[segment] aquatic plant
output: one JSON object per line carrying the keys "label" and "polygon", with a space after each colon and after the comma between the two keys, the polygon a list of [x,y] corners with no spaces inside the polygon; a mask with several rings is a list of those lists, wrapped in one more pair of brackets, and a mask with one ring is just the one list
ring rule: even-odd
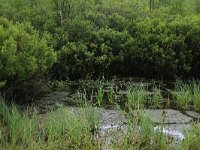
{"label": "aquatic plant", "polygon": [[[56,110],[52,110],[44,114],[38,114],[36,109],[32,108],[22,111],[14,104],[9,106],[1,99],[0,102],[0,149],[4,150],[21,149],[35,149],[39,150],[66,149],[103,149],[106,145],[101,143],[104,137],[99,137],[100,133],[100,109],[102,108],[93,107],[91,103],[87,102],[88,100],[86,96],[82,96],[84,103],[81,103],[80,107],[66,107],[62,105]],[[144,110],[146,95],[144,87],[139,87],[135,88],[129,89],[126,101],[126,109],[121,107],[116,103],[116,108],[124,119],[125,118],[123,131],[120,131],[120,127],[111,135],[117,138],[108,143],[107,149],[181,149],[192,149],[199,148],[200,139],[199,138],[200,129],[198,128],[198,124],[194,126],[190,132],[186,132],[185,140],[181,141],[180,142],[178,147],[175,143],[175,139],[169,135],[163,132],[164,126],[164,114],[163,117],[163,121],[155,130],[155,124],[147,117],[143,114]]]}
{"label": "aquatic plant", "polygon": [[185,140],[180,143],[180,147],[178,148],[186,150],[188,149],[197,150],[200,148],[200,138],[199,134],[200,136],[200,130],[198,122],[197,124],[195,124],[193,125],[191,130],[190,131],[186,133],[185,138]]}
{"label": "aquatic plant", "polygon": [[188,83],[184,83],[180,81],[178,82],[177,82],[175,86],[175,90],[172,93],[179,107],[179,108],[184,109],[188,109],[189,105],[188,107],[189,104],[191,108],[192,107],[197,111],[199,111],[200,109],[200,85],[199,81],[189,81]]}
{"label": "aquatic plant", "polygon": [[146,96],[145,91],[143,87],[138,87],[140,88],[135,87],[137,88],[133,88],[128,90],[127,99],[126,105],[129,111],[136,109],[142,109],[144,108],[145,100]]}
{"label": "aquatic plant", "polygon": [[98,129],[98,114],[95,109],[91,107],[87,108],[83,108],[79,110],[74,109],[72,110],[61,107],[58,110],[49,112],[43,117],[39,115],[36,111],[32,112],[28,110],[24,112],[19,111],[19,108],[15,105],[8,107],[2,99],[1,101],[1,105],[0,116],[2,116],[4,110],[8,109],[9,118],[2,117],[0,121],[0,148],[3,149],[47,149],[62,148],[66,149],[70,148],[79,149],[80,147],[84,148],[89,149],[95,145],[95,142],[92,137]]}
{"label": "aquatic plant", "polygon": [[108,99],[108,100],[111,105],[114,101],[114,93],[115,95],[114,89],[114,85],[112,83],[109,88]]}
{"label": "aquatic plant", "polygon": [[189,104],[192,102],[192,92],[191,85],[183,83],[182,81],[178,81],[175,85],[175,89],[172,93],[173,96],[177,104],[180,109],[187,109]]}
{"label": "aquatic plant", "polygon": [[152,105],[156,107],[156,108],[160,108],[162,104],[163,100],[163,98],[161,92],[160,87],[155,87],[153,90],[152,103]]}
{"label": "aquatic plant", "polygon": [[102,106],[104,94],[103,88],[103,85],[101,84],[99,85],[98,85],[96,94],[97,104],[100,108],[101,104]]}
{"label": "aquatic plant", "polygon": [[193,91],[192,95],[193,93],[192,97],[192,101],[194,108],[196,111],[200,111],[200,82],[198,81],[195,82],[194,80],[192,83],[192,93]]}

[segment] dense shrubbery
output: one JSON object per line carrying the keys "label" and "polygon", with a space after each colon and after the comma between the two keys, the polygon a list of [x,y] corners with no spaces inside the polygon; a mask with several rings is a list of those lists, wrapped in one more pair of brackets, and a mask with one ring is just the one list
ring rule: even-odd
{"label": "dense shrubbery", "polygon": [[26,23],[22,24],[18,23],[14,24],[6,19],[2,18],[0,18],[0,81],[15,80],[24,80],[29,78],[34,75],[39,73],[40,74],[46,70],[48,68],[52,66],[56,59],[56,53],[51,49],[53,48],[48,47],[47,42],[44,37],[42,38],[41,39],[37,33],[29,23]]}
{"label": "dense shrubbery", "polygon": [[[200,19],[196,16],[190,16],[188,17],[177,17],[172,20],[165,19],[165,20],[158,18],[145,18],[144,20],[138,21],[135,26],[130,28],[129,31],[133,38],[133,40],[128,42],[127,46],[127,50],[124,55],[126,55],[126,60],[131,61],[126,64],[131,65],[138,66],[141,73],[146,76],[148,75],[152,76],[156,75],[165,77],[171,77],[189,75],[194,67],[199,67],[199,65],[195,65],[194,60],[197,57],[199,57],[199,47],[196,38],[200,38],[198,34],[191,36],[191,34],[194,34],[194,29],[197,34],[200,30],[199,27],[200,23]],[[134,27],[137,30],[132,31]],[[196,42],[194,47],[194,42]],[[197,63],[197,59],[195,62]],[[131,66],[128,67],[131,68]]]}
{"label": "dense shrubbery", "polygon": [[[39,35],[33,32],[34,38],[40,39],[45,35],[51,35],[48,39],[48,44],[54,48],[58,53],[58,60],[53,66],[49,73],[54,79],[65,79],[69,78],[74,79],[88,77],[93,77],[114,75],[129,76],[139,76],[165,78],[186,77],[188,76],[199,77],[200,64],[199,60],[200,56],[200,28],[199,1],[195,0],[190,1],[184,0],[175,0],[171,1],[167,0],[143,0],[139,1],[135,0],[122,1],[116,0],[92,0],[88,1],[80,0],[75,1],[69,0],[46,0],[42,1],[36,0],[20,0],[20,2],[16,0],[0,0],[0,12],[1,16],[5,17],[14,22],[21,22],[25,26],[31,26],[25,22],[29,22],[38,30]],[[25,59],[29,65],[22,72],[9,70],[0,75],[6,77],[22,76],[32,74],[37,68],[33,62],[28,60],[29,58],[24,55]],[[35,53],[31,55],[36,56],[35,62],[38,63],[37,57],[35,54],[40,44],[44,46],[43,50],[54,55],[52,51],[48,49],[46,41],[37,39],[38,43],[31,47],[28,53]],[[52,65],[46,65],[45,61],[40,66],[46,68]],[[44,57],[48,59],[49,57],[44,54]],[[23,68],[23,64],[18,66]],[[18,24],[15,26],[23,26]],[[48,64],[52,64],[53,60]],[[26,36],[21,37],[26,39]]]}

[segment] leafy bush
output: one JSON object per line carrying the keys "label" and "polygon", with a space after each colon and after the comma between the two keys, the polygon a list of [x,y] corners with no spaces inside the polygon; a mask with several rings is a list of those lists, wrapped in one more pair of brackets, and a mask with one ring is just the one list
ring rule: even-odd
{"label": "leafy bush", "polygon": [[63,47],[61,51],[59,51],[58,57],[59,57],[57,62],[58,63],[54,64],[53,70],[52,68],[53,75],[56,79],[65,80],[69,78],[74,79],[85,77],[90,74],[91,74],[91,70],[93,62],[93,56],[94,54],[88,51],[86,46],[84,44],[80,43],[75,43],[75,42],[73,43],[69,43],[68,45],[64,46]]}
{"label": "leafy bush", "polygon": [[44,37],[40,38],[38,34],[30,24],[28,23],[21,24],[19,23],[14,24],[6,19],[2,18],[0,20],[0,81],[11,80],[15,79],[16,80],[24,80],[29,78],[34,75],[39,73],[40,74],[44,72],[48,68],[52,66],[56,59],[56,53],[49,47],[47,42]]}
{"label": "leafy bush", "polygon": [[[126,1],[114,0],[100,0],[102,1],[92,0],[87,1],[79,0],[75,1],[69,0],[45,0],[41,1],[37,0],[33,1],[29,0],[0,0],[0,16],[13,21],[22,23],[21,26],[33,26],[38,32],[37,39],[39,36],[49,34],[48,41],[52,46],[53,49],[59,53],[59,62],[55,64],[49,73],[56,79],[65,79],[69,78],[73,79],[82,78],[89,76],[92,77],[117,75],[122,76],[141,76],[159,78],[169,78],[186,77],[190,76],[195,77],[200,77],[200,64],[199,60],[200,54],[200,29],[199,4],[198,0],[176,0],[172,1],[162,0],[154,0],[150,1],[142,0],[130,0]],[[33,62],[29,60],[30,65],[34,68]],[[25,69],[32,74],[32,69]],[[15,71],[9,70],[10,74],[14,74]],[[19,23],[13,26],[19,27]],[[30,22],[30,25],[23,22]]]}

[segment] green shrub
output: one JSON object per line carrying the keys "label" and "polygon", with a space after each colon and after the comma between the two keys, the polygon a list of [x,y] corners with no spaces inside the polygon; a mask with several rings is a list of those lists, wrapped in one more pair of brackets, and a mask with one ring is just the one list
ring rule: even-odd
{"label": "green shrub", "polygon": [[88,51],[86,46],[84,44],[80,43],[75,43],[69,43],[66,47],[65,45],[59,53],[58,61],[57,62],[54,66],[52,70],[53,74],[53,76],[57,79],[65,80],[69,78],[74,79],[86,77],[88,75],[92,73],[91,68],[92,68],[93,60],[93,53]]}
{"label": "green shrub", "polygon": [[[199,60],[200,54],[200,32],[199,2],[196,0],[176,0],[172,1],[162,0],[153,0],[149,1],[143,0],[129,0],[125,1],[115,0],[114,1],[108,0],[95,1],[93,0],[85,1],[79,0],[75,1],[69,0],[61,0],[57,1],[53,0],[34,1],[28,0],[0,0],[0,17],[4,17],[15,22],[26,23],[19,25],[19,23],[12,26],[23,26],[28,28],[28,21],[39,33],[28,33],[33,36],[44,45],[45,41],[40,39],[42,35],[51,35],[46,39],[51,44],[55,51],[59,51],[60,55],[58,64],[57,62],[49,73],[56,79],[64,79],[69,78],[73,79],[89,77],[108,76],[114,75],[125,76],[141,76],[159,78],[195,77],[199,77],[200,73],[200,64]],[[29,57],[28,66],[32,65],[33,70],[27,67],[26,70],[18,69],[31,74],[37,69],[33,59]],[[1,45],[7,43],[7,47],[13,43],[12,38],[8,38],[6,43],[2,42],[5,33],[1,33]],[[14,76],[16,70],[6,66],[9,70],[9,76]],[[34,44],[30,49],[37,49],[36,45],[40,48],[40,44]],[[17,33],[11,31],[14,42],[19,42],[13,36]],[[28,37],[20,35],[24,42],[29,40],[23,40]],[[68,55],[66,52],[62,53],[63,49],[68,49]],[[0,61],[0,71],[3,64]],[[22,45],[25,50],[27,44]],[[40,49],[49,49],[44,47]],[[46,68],[52,65],[46,65]],[[74,58],[73,55],[79,56]],[[5,61],[2,57],[1,61]]]}
{"label": "green shrub", "polygon": [[22,24],[18,23],[14,24],[6,19],[2,18],[0,20],[0,81],[13,80],[13,79],[18,80],[25,80],[36,74],[40,74],[42,73],[50,67],[52,66],[56,59],[56,53],[49,47],[47,42],[44,38],[40,38],[38,34],[34,29],[29,23]]}

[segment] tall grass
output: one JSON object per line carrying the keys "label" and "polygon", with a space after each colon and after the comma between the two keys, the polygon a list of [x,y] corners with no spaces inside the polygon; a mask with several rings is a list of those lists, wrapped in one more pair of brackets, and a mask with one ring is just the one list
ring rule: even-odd
{"label": "tall grass", "polygon": [[188,109],[189,107],[189,105],[195,109],[196,111],[200,111],[200,82],[198,81],[190,81],[189,83],[185,83],[180,81],[176,83],[175,89],[172,93],[179,107],[179,108],[184,109]]}
{"label": "tall grass", "polygon": [[133,118],[131,114],[128,114],[127,119],[128,119],[127,128],[125,134],[121,134],[116,140],[115,142],[114,140],[110,146],[110,149],[119,149],[117,150],[124,149],[132,149],[136,150],[145,149],[164,149],[162,150],[171,149],[176,149],[176,148],[173,144],[173,138],[172,138],[169,136],[164,134],[162,131],[163,128],[161,127],[157,130],[155,131],[153,122],[148,118],[143,116],[143,115],[142,111],[135,111],[136,114]]}
{"label": "tall grass", "polygon": [[[95,144],[96,140],[92,138],[99,128],[99,118],[98,112],[94,109],[96,108],[88,107],[82,107],[84,108],[76,109],[78,108],[69,109],[65,108],[61,108],[55,112],[51,112],[49,115],[48,120],[44,121],[46,122],[42,124],[42,133],[43,133],[47,134],[42,136],[46,138],[44,139],[48,145],[51,150],[53,145],[55,149],[54,141],[55,142],[61,142],[59,148],[62,149],[91,149]],[[62,142],[66,142],[63,146]],[[49,144],[49,143],[54,143],[50,145]]]}
{"label": "tall grass", "polygon": [[[99,116],[95,117],[92,116],[98,112],[92,107],[90,108],[72,109],[61,108],[54,112],[50,112],[38,125],[38,120],[31,121],[31,118],[27,119],[24,123],[20,121],[22,130],[15,123],[20,120],[21,120],[27,117],[18,118],[19,114],[11,118],[15,121],[11,121],[12,125],[12,129],[8,128],[8,132],[3,133],[1,129],[0,140],[0,148],[3,150],[9,150],[14,149],[19,150],[23,149],[38,150],[67,149],[101,149],[105,147],[96,136],[92,130],[94,123],[98,125]],[[127,126],[125,134],[114,133],[119,135],[118,141],[112,141],[108,148],[109,149],[194,149],[198,149],[199,145],[199,134],[200,130],[196,127],[190,132],[186,135],[186,139],[180,144],[180,148],[173,144],[173,138],[169,137],[170,136],[162,134],[162,127],[156,132],[155,132],[153,123],[147,118],[143,117],[142,111],[138,110],[134,118],[129,112],[126,116],[127,120],[129,120]],[[17,111],[16,106],[13,111]],[[97,135],[99,130],[96,130]],[[1,126],[2,129],[2,123]]]}
{"label": "tall grass", "polygon": [[31,142],[36,132],[36,128],[35,113],[31,113],[31,117],[30,114],[27,112],[23,113],[20,113],[19,109],[14,105],[13,105],[10,107],[9,108],[1,98],[0,103],[1,109],[0,113],[1,119],[2,117],[1,124],[2,128],[4,129],[4,133],[2,133],[1,137],[2,145],[6,147],[9,145],[9,149],[15,149],[19,142],[25,147]]}
{"label": "tall grass", "polygon": [[[97,143],[93,137],[95,133],[99,128],[99,118],[98,112],[94,108],[90,107],[70,110],[72,109],[59,108],[58,110],[50,112],[41,118],[36,112],[30,114],[28,111],[21,113],[18,108],[14,105],[8,107],[5,102],[1,100],[1,106],[0,115],[2,119],[0,122],[0,148],[5,150],[10,149],[14,149],[18,150],[23,149],[45,149],[49,150],[56,149],[92,149],[96,142]],[[5,109],[7,114],[7,115],[2,118],[2,114],[5,114]],[[3,128],[6,128],[5,132],[3,132]],[[95,146],[94,149],[99,147]]]}
{"label": "tall grass", "polygon": [[128,90],[127,99],[126,105],[129,111],[131,111],[135,109],[140,110],[138,109],[143,109],[144,107],[145,102],[146,98],[146,96],[145,91],[143,87],[138,87],[140,88],[133,88]]}
{"label": "tall grass", "polygon": [[195,110],[200,111],[200,82],[198,81],[195,82],[194,80],[192,84],[192,91],[193,89],[192,93],[193,91],[192,95],[193,93],[192,99],[193,105]]}
{"label": "tall grass", "polygon": [[151,101],[151,105],[157,108],[160,108],[163,101],[163,98],[161,92],[160,86],[156,87],[153,88],[153,93]]}
{"label": "tall grass", "polygon": [[[38,150],[69,149],[82,149],[87,150],[92,149],[97,150],[105,148],[105,145],[101,143],[103,136],[99,138],[100,132],[100,109],[87,102],[88,100],[85,92],[84,94],[79,97],[82,101],[79,108],[67,108],[61,105],[57,110],[51,111],[43,115],[38,114],[37,110],[31,111],[29,108],[27,111],[23,112],[15,105],[8,106],[1,98],[0,102],[0,149],[5,150],[19,150],[23,149]],[[143,112],[145,108],[145,104],[147,99],[146,90],[143,86],[130,88],[126,97],[126,109],[118,107],[119,112],[121,111],[122,118],[125,118],[124,132],[121,133],[117,130],[114,134],[118,135],[116,140],[112,140],[107,149],[186,149],[198,149],[200,141],[199,137],[200,131],[199,126],[194,126],[193,130],[187,133],[185,140],[179,143],[179,147],[174,144],[176,140],[162,132],[164,124],[161,124],[159,128],[155,131],[154,127],[155,127],[154,123],[148,118],[143,116]],[[188,85],[182,83],[178,83],[173,94],[174,97],[181,108],[187,108],[189,104],[193,104],[195,109],[199,110],[199,83],[195,82]],[[159,106],[161,102],[161,90],[158,88],[154,88],[153,102],[157,106]],[[98,106],[102,106],[104,93],[103,86],[100,86],[99,91],[100,102],[97,102]],[[110,90],[110,98],[114,97],[114,91],[112,86]]]}
{"label": "tall grass", "polygon": [[2,98],[0,96],[0,113],[3,124],[4,122],[8,122],[10,117],[9,108],[8,107]]}
{"label": "tall grass", "polygon": [[102,106],[104,94],[103,88],[103,85],[101,84],[99,85],[98,85],[96,94],[97,104],[100,108],[101,104]]}
{"label": "tall grass", "polygon": [[199,137],[200,133],[200,128],[199,124],[194,124],[191,130],[192,131],[187,132],[185,136],[186,137],[184,141],[180,144],[180,149],[186,149],[184,150],[188,149],[195,150],[199,150],[200,148],[200,135]]}
{"label": "tall grass", "polygon": [[190,84],[186,84],[181,81],[178,81],[175,86],[175,90],[172,93],[173,96],[177,104],[180,109],[187,109],[189,104],[192,102],[192,91],[191,86]]}

